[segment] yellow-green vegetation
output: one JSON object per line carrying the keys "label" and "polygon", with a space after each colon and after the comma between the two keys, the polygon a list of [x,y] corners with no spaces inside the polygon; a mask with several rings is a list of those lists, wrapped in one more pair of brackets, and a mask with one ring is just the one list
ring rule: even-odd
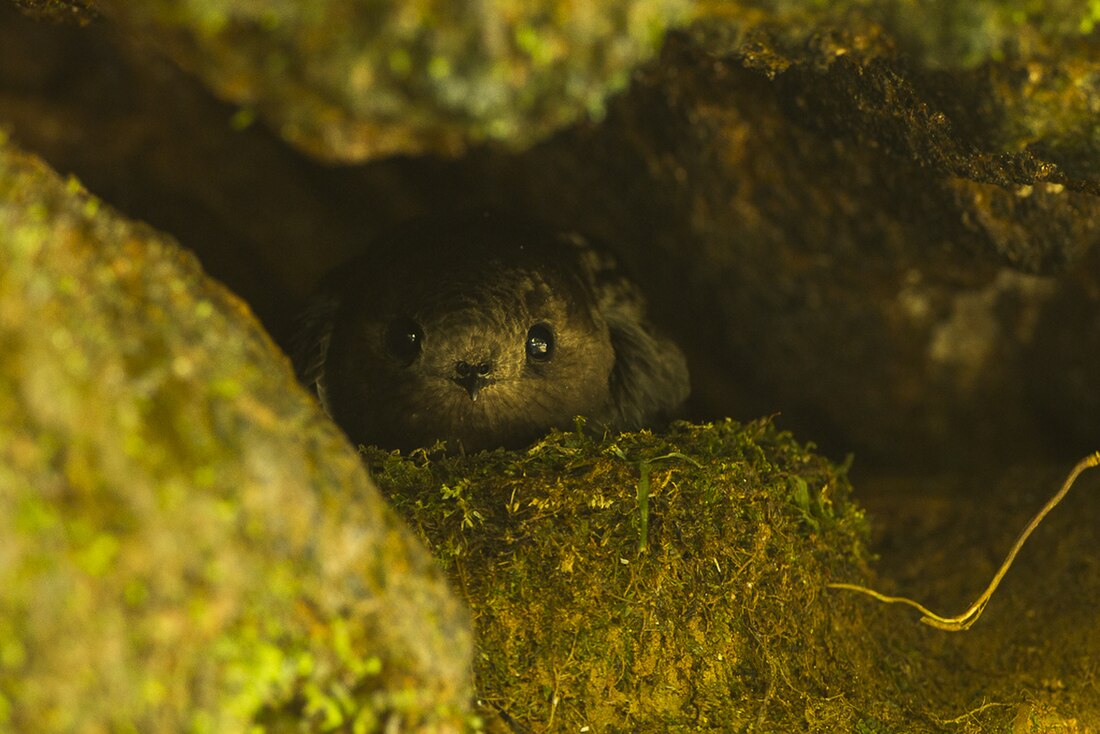
{"label": "yellow-green vegetation", "polygon": [[[866,518],[852,499],[846,467],[832,464],[766,420],[740,425],[731,421],[700,425],[677,423],[663,436],[645,432],[595,438],[590,431],[555,432],[527,451],[448,455],[442,446],[408,455],[361,449],[378,485],[436,553],[472,609],[478,642],[474,665],[484,718],[499,717],[516,731],[792,731],[881,733],[1073,731],[1074,721],[1090,727],[1095,718],[1094,611],[1086,578],[1067,593],[1066,578],[1076,578],[1080,559],[1056,557],[1061,572],[1051,572],[1049,547],[1035,542],[979,624],[964,635],[949,635],[856,593],[826,588],[832,582],[892,583],[866,574]],[[972,519],[943,544],[948,558],[966,559],[947,571],[931,551],[927,578],[937,600],[972,597],[975,570],[998,544],[989,529],[1003,521],[984,498],[979,522]],[[1089,529],[1062,515],[1059,538],[1078,525],[1068,549],[1081,548]],[[1039,587],[1050,604],[1038,612],[1020,587]]]}
{"label": "yellow-green vegetation", "polygon": [[38,161],[14,151],[0,137],[0,732],[117,732],[374,731],[388,725],[457,731],[467,718],[471,642],[465,614],[427,553],[381,500],[355,453],[295,382],[285,359],[256,325],[245,305],[204,275],[195,260],[166,238],[116,215],[73,181],[65,183]]}
{"label": "yellow-green vegetation", "polygon": [[824,590],[825,581],[864,576],[865,521],[852,499],[845,471],[802,446],[766,420],[743,425],[728,421],[707,425],[675,424],[665,436],[645,432],[595,439],[583,432],[554,433],[525,453],[493,452],[461,457],[422,451],[406,456],[367,448],[365,458],[381,488],[434,550],[471,606],[479,645],[475,663],[479,699],[506,719],[535,730],[654,731],[689,729],[791,731],[826,726],[838,732],[898,717],[887,703],[900,685],[883,671],[902,662],[897,653],[889,663],[863,623],[864,600]]}

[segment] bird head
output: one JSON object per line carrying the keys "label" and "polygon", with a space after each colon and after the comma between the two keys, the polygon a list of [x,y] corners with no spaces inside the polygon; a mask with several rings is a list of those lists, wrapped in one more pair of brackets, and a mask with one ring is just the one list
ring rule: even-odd
{"label": "bird head", "polygon": [[468,450],[525,444],[552,427],[569,427],[576,415],[590,414],[610,401],[609,380],[616,361],[609,331],[587,282],[577,273],[575,249],[540,230],[480,227],[470,231],[453,230],[443,233],[418,228],[395,239],[386,253],[367,258],[356,267],[355,285],[346,290],[335,320],[325,368],[330,410],[355,441],[399,448],[430,445],[439,439]]}

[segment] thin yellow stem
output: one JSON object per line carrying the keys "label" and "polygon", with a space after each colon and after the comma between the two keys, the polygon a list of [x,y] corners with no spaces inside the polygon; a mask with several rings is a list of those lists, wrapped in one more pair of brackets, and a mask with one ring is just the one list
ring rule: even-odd
{"label": "thin yellow stem", "polygon": [[1041,522],[1062,500],[1082,472],[1089,468],[1100,466],[1100,450],[1079,461],[1070,473],[1060,489],[1031,520],[1016,540],[999,569],[986,589],[964,613],[953,617],[945,617],[934,613],[918,602],[904,597],[891,597],[859,585],[843,583],[829,583],[828,588],[845,589],[862,593],[872,597],[884,603],[900,603],[913,607],[922,613],[921,622],[945,631],[962,631],[971,627],[981,615],[990,598],[1014,561],[1022,546]]}

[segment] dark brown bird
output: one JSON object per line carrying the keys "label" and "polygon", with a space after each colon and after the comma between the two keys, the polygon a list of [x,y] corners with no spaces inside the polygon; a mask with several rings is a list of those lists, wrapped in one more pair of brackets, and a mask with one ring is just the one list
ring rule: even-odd
{"label": "dark brown bird", "polygon": [[680,350],[649,323],[641,291],[621,274],[610,256],[574,234],[562,234],[540,224],[503,215],[467,214],[415,221],[378,240],[363,256],[333,273],[302,316],[294,357],[300,379],[315,391],[325,409],[353,441],[389,448],[429,447],[439,440],[466,451],[526,445],[552,428],[569,428],[579,414],[598,426],[631,431],[670,418],[690,392],[687,366]]}

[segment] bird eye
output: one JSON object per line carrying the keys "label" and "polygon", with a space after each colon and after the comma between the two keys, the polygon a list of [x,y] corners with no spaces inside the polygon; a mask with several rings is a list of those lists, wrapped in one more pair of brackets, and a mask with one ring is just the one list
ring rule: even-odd
{"label": "bird eye", "polygon": [[387,352],[398,361],[407,366],[415,360],[421,352],[423,339],[423,331],[419,324],[411,319],[400,316],[389,323],[384,336],[384,345]]}
{"label": "bird eye", "polygon": [[526,353],[529,360],[536,362],[547,362],[552,358],[555,345],[553,332],[549,325],[541,322],[532,326],[528,332],[526,342]]}

